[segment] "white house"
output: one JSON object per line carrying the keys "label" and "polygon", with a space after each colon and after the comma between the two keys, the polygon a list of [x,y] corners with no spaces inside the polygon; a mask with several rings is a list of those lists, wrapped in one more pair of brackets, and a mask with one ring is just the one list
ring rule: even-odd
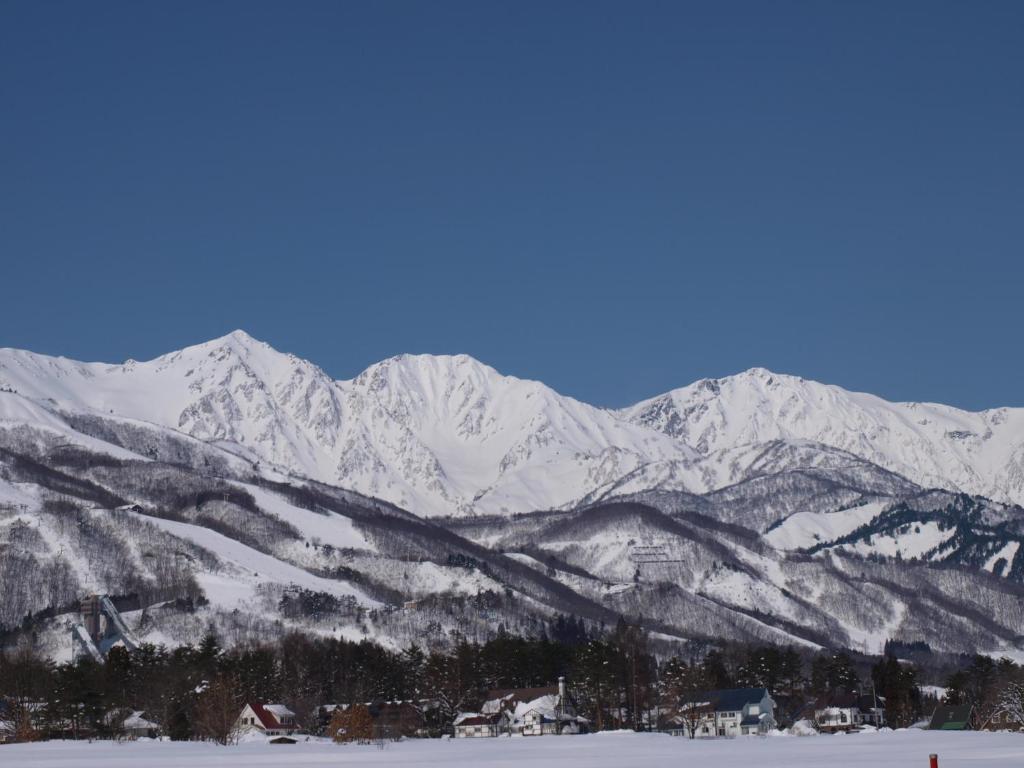
{"label": "white house", "polygon": [[501,717],[498,713],[489,715],[473,712],[463,712],[454,720],[454,738],[485,738],[498,736],[498,730]]}
{"label": "white house", "polygon": [[121,709],[108,713],[105,718],[107,724],[124,735],[127,739],[154,738],[159,735],[160,729],[159,724],[150,720],[145,717],[146,712],[139,710],[129,710]]}
{"label": "white house", "polygon": [[884,698],[840,691],[821,698],[815,703],[814,722],[819,731],[832,733],[840,731],[850,731],[858,729],[865,725],[880,727],[885,724],[884,705]]}
{"label": "white house", "polygon": [[[11,742],[15,741],[17,730],[16,723],[11,719],[0,719],[0,744]],[[0,713],[0,718],[2,718],[2,713]]]}
{"label": "white house", "polygon": [[691,697],[689,701],[681,701],[677,715],[672,718],[670,729],[674,735],[689,735],[690,726],[694,728],[693,736],[700,738],[732,737],[764,734],[774,729],[776,725],[774,714],[775,703],[765,688],[745,688],[708,691]]}
{"label": "white house", "polygon": [[296,731],[295,713],[282,704],[251,702],[245,705],[238,719],[238,729],[244,731],[248,730],[261,732],[268,736],[277,736],[288,735]]}

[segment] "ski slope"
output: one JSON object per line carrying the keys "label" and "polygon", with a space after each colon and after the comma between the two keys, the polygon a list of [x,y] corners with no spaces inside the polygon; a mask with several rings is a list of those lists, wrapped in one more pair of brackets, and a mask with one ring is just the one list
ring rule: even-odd
{"label": "ski slope", "polygon": [[210,602],[219,607],[230,609],[251,607],[255,604],[257,587],[266,583],[293,585],[314,591],[326,592],[339,597],[352,595],[364,606],[380,606],[378,602],[347,582],[319,577],[291,564],[256,550],[243,543],[201,526],[130,513],[180,538],[190,541],[217,556],[221,565],[220,571],[198,571],[196,578]]}

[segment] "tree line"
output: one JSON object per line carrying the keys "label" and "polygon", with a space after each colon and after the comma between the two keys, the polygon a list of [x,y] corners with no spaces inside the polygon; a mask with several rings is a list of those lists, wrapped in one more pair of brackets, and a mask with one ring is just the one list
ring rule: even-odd
{"label": "tree line", "polygon": [[[366,639],[359,642],[299,634],[286,635],[280,642],[225,649],[211,630],[198,645],[172,648],[147,644],[132,653],[115,646],[103,665],[88,659],[54,665],[25,645],[0,653],[0,697],[7,711],[0,718],[17,725],[18,739],[58,737],[118,737],[126,714],[141,710],[172,739],[228,741],[230,728],[246,701],[285,702],[296,714],[298,726],[313,733],[324,726],[320,706],[402,700],[422,704],[425,731],[434,735],[446,734],[458,712],[477,710],[489,689],[545,686],[565,676],[580,712],[596,730],[620,728],[656,729],[661,715],[703,690],[739,687],[766,687],[778,704],[776,718],[782,726],[801,718],[815,699],[836,691],[873,692],[885,701],[887,721],[895,727],[907,726],[927,715],[918,684],[916,668],[890,655],[873,659],[842,652],[810,652],[802,648],[724,644],[713,647],[690,646],[689,653],[659,660],[651,650],[647,633],[638,625],[621,620],[612,628],[588,628],[581,619],[560,615],[536,637],[528,638],[502,633],[483,644],[460,640],[447,650],[426,650],[414,644],[395,652]],[[996,662],[979,657],[949,677],[949,703],[975,703],[980,713],[1006,704],[1008,690],[1023,679],[1021,668],[1009,661]]]}

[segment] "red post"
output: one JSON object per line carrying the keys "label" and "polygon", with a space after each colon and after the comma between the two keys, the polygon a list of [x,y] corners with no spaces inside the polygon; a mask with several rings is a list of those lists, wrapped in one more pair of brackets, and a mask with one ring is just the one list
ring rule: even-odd
{"label": "red post", "polygon": [[938,768],[938,754],[930,754],[929,758],[930,762],[930,768]]}

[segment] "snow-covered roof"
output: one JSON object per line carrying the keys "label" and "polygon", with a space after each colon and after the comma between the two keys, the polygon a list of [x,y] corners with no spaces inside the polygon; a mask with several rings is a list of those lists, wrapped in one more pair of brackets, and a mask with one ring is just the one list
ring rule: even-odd
{"label": "snow-covered roof", "polygon": [[556,686],[551,687],[502,691],[500,697],[489,699],[483,706],[481,711],[482,715],[497,715],[504,712],[514,726],[522,725],[526,717],[531,713],[549,721],[567,721],[580,720],[572,711],[566,712]]}
{"label": "snow-covered roof", "polygon": [[477,712],[461,712],[454,721],[453,726],[464,726],[494,724],[498,719],[497,714],[484,714]]}
{"label": "snow-covered roof", "polygon": [[263,707],[269,712],[280,718],[284,716],[294,716],[294,712],[284,705],[280,704],[264,704]]}
{"label": "snow-covered roof", "polygon": [[144,717],[145,711],[134,711],[124,720],[123,727],[126,729],[159,729],[159,724],[149,720]]}
{"label": "snow-covered roof", "polygon": [[263,704],[256,702],[251,702],[247,705],[254,713],[264,729],[274,729],[274,730],[295,728],[292,724],[284,725],[281,721],[281,717],[290,716],[294,717],[294,713],[284,705],[278,704]]}

